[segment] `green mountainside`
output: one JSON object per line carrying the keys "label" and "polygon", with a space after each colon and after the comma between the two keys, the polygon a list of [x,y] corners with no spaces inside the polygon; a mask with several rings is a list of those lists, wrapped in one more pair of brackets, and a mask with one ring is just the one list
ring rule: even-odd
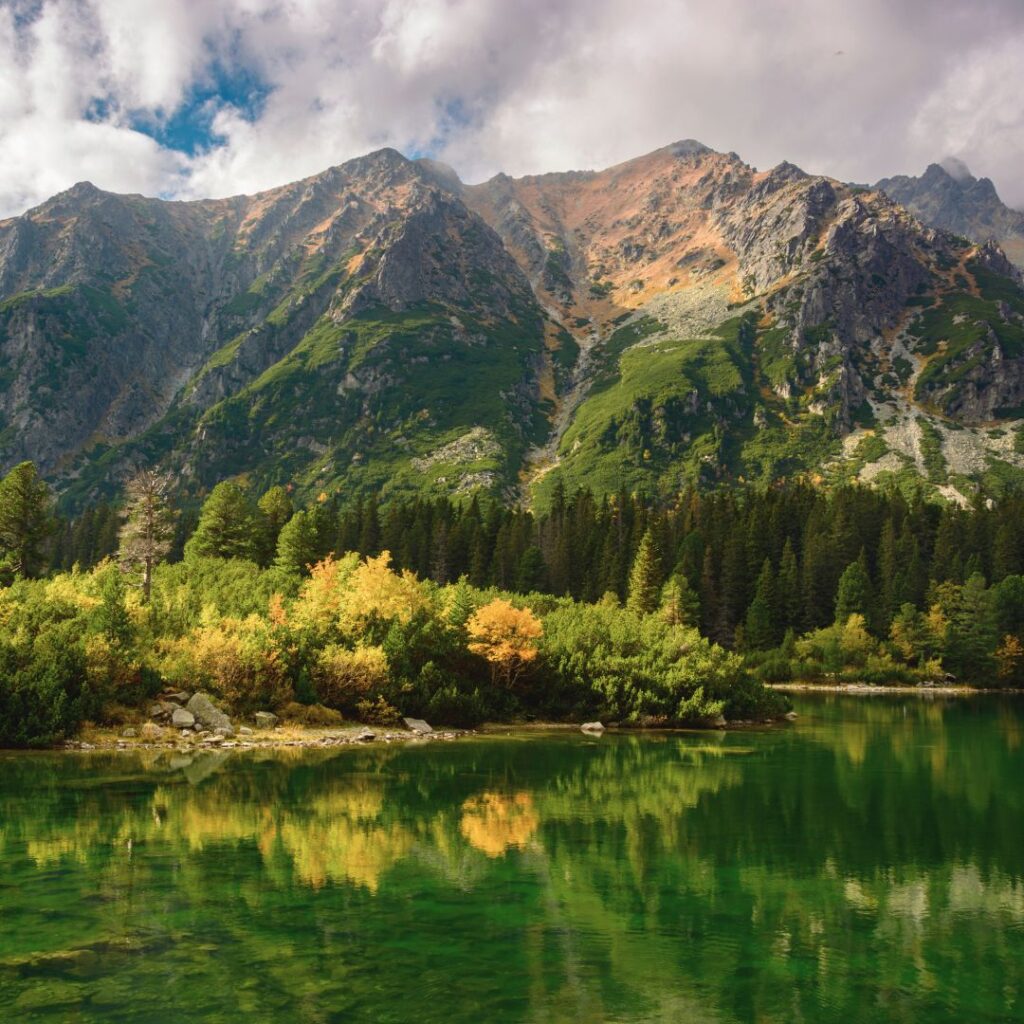
{"label": "green mountainside", "polygon": [[490,492],[508,500],[544,503],[555,484],[668,493],[689,482],[704,485],[788,477],[923,484],[937,496],[964,502],[979,488],[996,494],[1024,474],[1024,297],[1018,272],[994,244],[978,244],[924,225],[882,193],[806,174],[789,164],[759,173],[735,157],[686,141],[602,172],[570,172],[464,186],[447,167],[384,150],[258,196],[185,203],[112,195],[82,183],[21,217],[0,222],[0,458],[4,467],[31,458],[72,508],[116,491],[141,464],[173,471],[184,495],[201,495],[220,479],[237,476],[259,487],[285,483],[304,496]]}

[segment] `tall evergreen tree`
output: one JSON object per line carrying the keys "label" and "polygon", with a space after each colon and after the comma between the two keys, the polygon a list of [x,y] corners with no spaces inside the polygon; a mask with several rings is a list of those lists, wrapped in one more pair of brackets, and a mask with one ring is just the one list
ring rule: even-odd
{"label": "tall evergreen tree", "polygon": [[656,610],[659,606],[663,576],[661,561],[655,542],[653,532],[648,528],[643,535],[630,572],[627,607],[640,614],[648,614]]}
{"label": "tall evergreen tree", "polygon": [[232,482],[222,482],[214,487],[202,508],[196,530],[184,549],[186,557],[216,557],[249,559],[255,561],[259,556],[260,536],[254,506],[243,490]]}
{"label": "tall evergreen tree", "polygon": [[0,573],[8,577],[32,577],[40,575],[46,567],[46,545],[58,526],[53,511],[53,501],[49,487],[38,475],[33,463],[26,461],[15,466],[0,482]]}
{"label": "tall evergreen tree", "polygon": [[282,528],[292,517],[294,510],[291,498],[284,486],[276,485],[265,492],[257,503],[260,525],[259,563],[266,566],[273,560],[277,551],[278,536]]}
{"label": "tall evergreen tree", "polygon": [[300,573],[305,573],[311,565],[318,561],[318,534],[313,514],[304,509],[299,509],[279,531],[277,543],[276,565],[289,571]]}
{"label": "tall evergreen tree", "polygon": [[530,545],[523,553],[519,560],[516,583],[516,590],[520,593],[530,593],[544,590],[547,585],[547,572],[541,549],[536,545]]}
{"label": "tall evergreen tree", "polygon": [[799,629],[802,622],[802,608],[799,569],[795,552],[791,539],[787,537],[783,547],[776,579],[776,590],[780,623],[783,629]]}
{"label": "tall evergreen tree", "polygon": [[670,577],[662,589],[660,611],[661,616],[672,625],[682,625],[697,628],[700,624],[700,604],[699,595],[690,584],[685,574],[679,572]]}
{"label": "tall evergreen tree", "polygon": [[867,618],[871,610],[871,583],[866,567],[866,561],[863,551],[856,561],[850,563],[840,577],[835,606],[835,622],[843,626],[852,614],[859,614]]}
{"label": "tall evergreen tree", "polygon": [[776,646],[779,641],[778,618],[778,603],[775,578],[770,559],[765,557],[756,585],[754,596],[747,611],[744,632],[744,643],[750,650],[763,650]]}

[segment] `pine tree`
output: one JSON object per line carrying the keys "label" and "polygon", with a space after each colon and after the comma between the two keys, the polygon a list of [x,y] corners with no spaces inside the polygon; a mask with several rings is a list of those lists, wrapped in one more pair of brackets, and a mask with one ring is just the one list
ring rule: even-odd
{"label": "pine tree", "polygon": [[95,612],[95,622],[99,632],[113,649],[126,650],[131,646],[134,634],[133,625],[126,606],[123,574],[112,564],[103,574],[101,584],[101,602]]}
{"label": "pine tree", "polygon": [[648,528],[642,538],[634,560],[629,580],[627,607],[638,614],[649,614],[657,609],[659,604],[663,577],[660,557],[656,547],[652,531]]}
{"label": "pine tree", "polygon": [[364,506],[358,539],[358,551],[365,556],[376,556],[380,550],[380,540],[381,532],[377,502],[372,497],[369,502]]}
{"label": "pine tree", "polygon": [[699,596],[683,573],[675,573],[664,585],[661,596],[660,614],[670,625],[682,625],[697,628],[700,623],[701,613]]}
{"label": "pine tree", "polygon": [[282,485],[273,486],[261,496],[257,504],[257,508],[260,518],[260,530],[259,563],[265,567],[275,558],[279,533],[283,527],[292,517],[294,510],[292,501],[287,491]]}
{"label": "pine tree", "polygon": [[543,591],[547,585],[547,571],[541,549],[536,545],[530,545],[523,553],[519,561],[516,583],[516,590],[520,593],[524,594]]}
{"label": "pine tree", "polygon": [[840,625],[845,625],[851,615],[858,614],[867,618],[871,610],[871,583],[866,568],[866,562],[863,551],[861,555],[856,561],[850,563],[840,577],[835,604],[835,622]]}
{"label": "pine tree", "polygon": [[753,650],[762,650],[774,647],[778,642],[777,612],[778,604],[775,579],[770,560],[765,558],[756,584],[754,597],[747,611],[744,632],[744,638],[747,648]]}
{"label": "pine tree", "polygon": [[778,618],[783,629],[798,629],[802,622],[802,608],[798,562],[791,539],[787,538],[783,547],[776,579],[776,589],[778,608]]}
{"label": "pine tree", "polygon": [[33,463],[26,461],[14,467],[0,482],[0,573],[6,576],[34,577],[42,573],[46,563],[45,546],[57,527],[50,489],[38,475]]}
{"label": "pine tree", "polygon": [[174,531],[174,515],[167,500],[171,482],[167,475],[146,469],[135,475],[128,483],[125,490],[124,521],[119,534],[118,560],[124,572],[136,574],[139,578],[143,602],[149,602],[151,591],[153,570],[158,563],[165,559],[170,550]]}
{"label": "pine tree", "polygon": [[185,548],[185,557],[214,557],[247,559],[255,561],[258,556],[260,539],[255,510],[247,495],[235,483],[223,482],[214,487],[202,508],[196,530]]}
{"label": "pine tree", "polygon": [[298,573],[306,573],[309,567],[318,561],[318,540],[316,526],[313,515],[305,509],[300,509],[284,524],[278,535],[275,563],[279,568]]}

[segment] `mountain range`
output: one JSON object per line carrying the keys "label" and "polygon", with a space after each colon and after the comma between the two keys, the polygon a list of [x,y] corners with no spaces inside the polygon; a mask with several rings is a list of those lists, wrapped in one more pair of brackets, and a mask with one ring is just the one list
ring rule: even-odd
{"label": "mountain range", "polygon": [[995,221],[984,180],[970,185],[936,165],[920,179],[888,179],[871,188],[807,174],[789,163],[759,172],[737,157],[687,140],[608,169],[463,183],[449,167],[384,149],[298,182],[251,196],[183,203],[109,193],[82,182],[21,216],[0,222],[0,463],[33,459],[71,508],[117,490],[134,468],[156,465],[174,472],[184,495],[199,495],[220,479],[236,476],[259,488],[283,482],[304,495],[492,492],[508,500],[545,502],[556,484],[667,493],[679,487],[801,476],[826,483],[855,479],[917,486],[956,501],[1003,488],[1024,476],[1024,291],[1015,265],[1013,210]]}

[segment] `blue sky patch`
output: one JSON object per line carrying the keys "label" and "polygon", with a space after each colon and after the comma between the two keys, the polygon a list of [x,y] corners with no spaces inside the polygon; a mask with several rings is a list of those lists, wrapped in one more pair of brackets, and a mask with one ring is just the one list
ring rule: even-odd
{"label": "blue sky patch", "polygon": [[225,141],[213,131],[213,118],[219,110],[227,106],[234,107],[242,117],[251,122],[259,119],[272,87],[253,70],[240,65],[228,65],[216,60],[208,67],[206,75],[191,87],[183,103],[168,116],[158,117],[147,111],[134,112],[130,120],[134,129],[151,137],[163,147],[192,156],[216,146]]}

